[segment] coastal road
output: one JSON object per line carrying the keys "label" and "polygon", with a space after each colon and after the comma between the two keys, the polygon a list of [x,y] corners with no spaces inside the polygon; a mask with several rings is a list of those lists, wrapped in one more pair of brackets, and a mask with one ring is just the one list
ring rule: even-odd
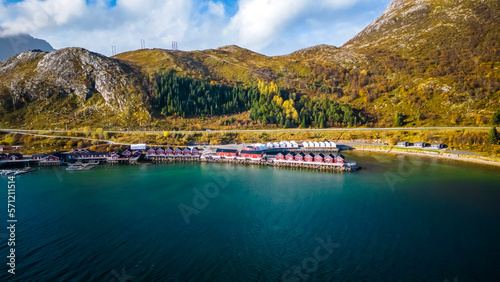
{"label": "coastal road", "polygon": [[[118,143],[113,141],[101,139],[96,139],[81,137],[67,136],[47,135],[41,134],[37,134],[29,132],[13,130],[11,131],[8,132],[11,133],[27,135],[41,137],[57,138],[66,139],[80,139],[78,140],[87,139],[96,140],[100,142],[104,142],[111,145],[131,145],[127,143]],[[4,131],[2,130],[0,130],[0,131]]]}
{"label": "coastal road", "polygon": [[[336,128],[314,129],[255,129],[243,130],[239,129],[219,130],[211,130],[209,131],[205,130],[195,131],[176,131],[164,130],[170,133],[233,133],[256,132],[297,132],[332,131],[366,131],[405,130],[445,130],[454,129],[459,130],[463,129],[480,130],[487,130],[491,127],[396,127],[394,128]],[[64,130],[37,130],[15,129],[0,129],[1,132],[18,132],[16,133],[25,132],[33,132],[64,133],[68,131]],[[123,130],[119,131],[113,130],[103,130],[109,133],[146,133],[155,134],[162,133],[165,131],[143,130],[131,130],[133,131]],[[81,133],[82,131],[70,130],[72,131]]]}

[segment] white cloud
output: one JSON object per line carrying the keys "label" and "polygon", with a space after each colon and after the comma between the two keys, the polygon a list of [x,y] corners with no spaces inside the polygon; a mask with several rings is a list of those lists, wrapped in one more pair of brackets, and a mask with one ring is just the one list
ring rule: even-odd
{"label": "white cloud", "polygon": [[260,50],[271,44],[274,40],[275,36],[286,32],[290,29],[302,25],[307,25],[307,21],[325,13],[333,13],[339,9],[347,7],[355,4],[358,0],[322,0],[314,2],[307,0],[297,0],[293,1],[283,0],[241,0],[239,3],[239,9],[236,15],[232,18],[229,26],[226,30],[226,33],[237,32],[238,36],[238,42],[253,49]]}
{"label": "white cloud", "polygon": [[5,29],[3,34],[32,33],[45,28],[64,25],[74,18],[77,18],[82,16],[86,10],[85,0],[49,0],[43,1],[31,0],[28,0],[12,4],[6,7],[7,13],[7,20],[3,21],[2,25]]}
{"label": "white cloud", "polygon": [[[179,42],[180,49],[187,50],[213,48],[229,44],[234,44],[270,55],[289,53],[300,48],[322,43],[340,45],[356,34],[358,30],[365,26],[387,7],[379,2],[387,2],[391,0],[377,0],[377,4],[370,0],[319,0],[315,1],[301,0],[239,0],[235,12],[232,6],[233,15],[228,15],[228,9],[222,0],[117,0],[115,7],[108,7],[109,0],[94,0],[90,5],[84,0],[25,0],[14,4],[0,3],[0,26],[5,29],[0,35],[26,33],[45,39],[56,48],[76,46],[109,55],[112,45],[117,46],[117,52],[139,49],[141,39],[145,39],[147,48],[170,48],[172,40]],[[373,6],[379,7],[380,13],[373,13]],[[346,18],[346,14],[353,15]]]}
{"label": "white cloud", "polygon": [[219,2],[220,3],[214,3],[216,2],[209,1],[208,4],[208,13],[210,14],[221,18],[225,16],[225,9],[223,4]]}

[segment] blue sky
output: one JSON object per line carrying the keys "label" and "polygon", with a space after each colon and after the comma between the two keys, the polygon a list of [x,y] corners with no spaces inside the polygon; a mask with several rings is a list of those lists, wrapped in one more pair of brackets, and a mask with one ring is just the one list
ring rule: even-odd
{"label": "blue sky", "polygon": [[171,41],[177,41],[180,50],[196,50],[213,48],[233,44],[267,55],[282,55],[307,47],[319,44],[326,44],[340,46],[355,35],[380,15],[391,1],[386,0],[205,0],[19,0],[0,0],[0,24],[4,34],[28,33],[36,37],[45,39],[56,48],[78,46],[110,56],[112,44],[120,52],[139,49],[141,39],[146,40],[146,48],[171,48]]}

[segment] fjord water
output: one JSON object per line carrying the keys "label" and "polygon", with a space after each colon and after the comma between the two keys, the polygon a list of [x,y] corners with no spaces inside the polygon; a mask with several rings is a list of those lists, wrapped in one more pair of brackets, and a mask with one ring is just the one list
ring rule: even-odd
{"label": "fjord water", "polygon": [[[18,222],[16,230],[16,275],[7,274],[7,230],[3,227],[0,253],[3,258],[0,279],[24,281],[155,281],[272,281],[280,280],[303,281],[451,281],[500,281],[500,169],[464,163],[454,163],[433,159],[364,153],[352,153],[346,158],[356,160],[364,169],[354,173],[334,174],[302,170],[291,170],[268,167],[195,164],[104,166],[88,171],[69,172],[61,168],[39,170],[16,178],[16,209]],[[186,221],[179,209],[180,204],[197,210]],[[7,206],[7,179],[2,177],[3,192],[0,199]],[[197,191],[208,194],[206,201]],[[7,218],[5,208],[1,213]]]}

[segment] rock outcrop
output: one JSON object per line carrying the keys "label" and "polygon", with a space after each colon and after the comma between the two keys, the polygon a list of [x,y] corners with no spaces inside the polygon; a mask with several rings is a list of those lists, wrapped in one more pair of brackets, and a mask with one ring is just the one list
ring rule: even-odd
{"label": "rock outcrop", "polygon": [[132,94],[141,94],[144,90],[143,84],[144,76],[132,66],[117,60],[100,55],[81,48],[66,48],[49,53],[29,51],[13,57],[0,64],[0,83],[11,91],[14,100],[23,98],[29,101],[40,99],[46,99],[54,94],[61,95],[75,94],[82,99],[88,99],[94,95],[98,94],[102,95],[108,106],[115,110],[125,110],[128,96]]}

